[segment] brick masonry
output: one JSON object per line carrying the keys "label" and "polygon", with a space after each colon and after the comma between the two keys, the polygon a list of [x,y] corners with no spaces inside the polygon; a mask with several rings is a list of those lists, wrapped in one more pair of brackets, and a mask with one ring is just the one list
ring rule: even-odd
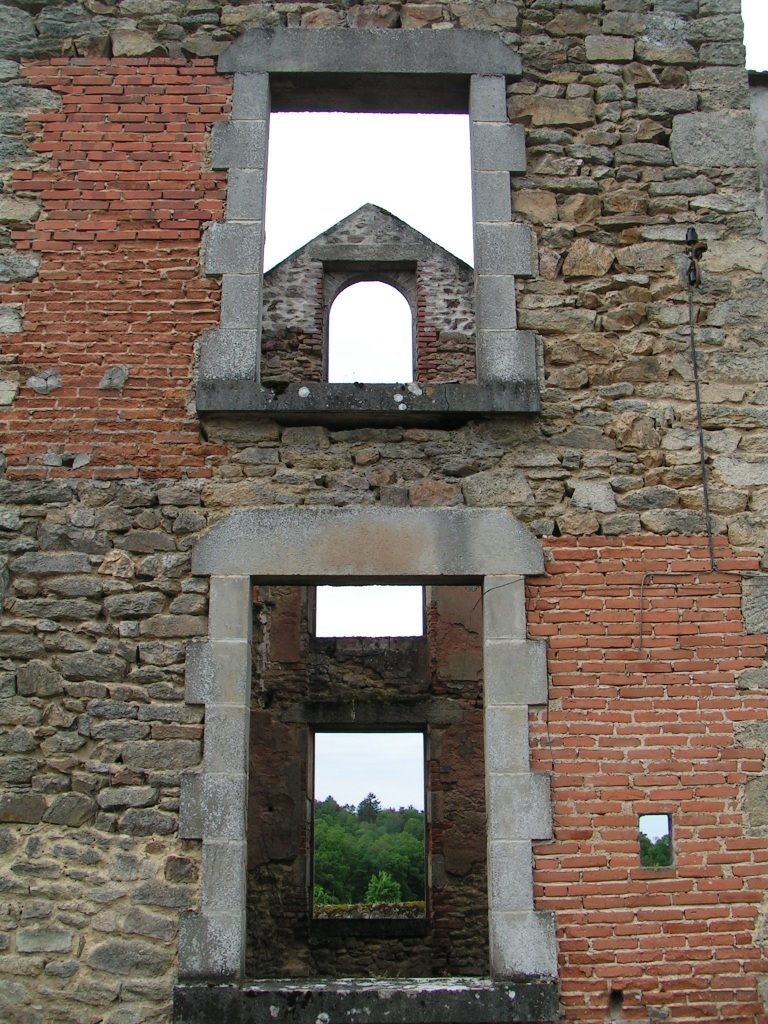
{"label": "brick masonry", "polygon": [[[0,481],[0,589],[4,596],[0,656],[0,951],[0,1016],[14,1023],[167,1021],[177,966],[179,914],[199,904],[200,842],[177,836],[180,776],[201,761],[204,710],[182,700],[186,644],[207,634],[207,584],[190,573],[190,551],[204,531],[235,507],[368,506],[507,508],[545,541],[546,574],[528,582],[528,632],[548,642],[549,702],[530,714],[534,769],[552,773],[554,840],[535,844],[535,909],[556,912],[562,1019],[573,1024],[603,1024],[607,1020],[764,1023],[766,919],[766,642],[759,593],[767,531],[764,248],[757,214],[760,187],[745,118],[749,103],[737,3],[700,1],[566,4],[489,3],[307,4],[255,3],[185,10],[169,2],[161,19],[141,2],[129,18],[107,4],[27,11],[0,6],[0,99],[7,134],[0,144],[0,393],[4,476]],[[225,173],[210,168],[211,129],[229,113],[231,78],[216,71],[215,55],[250,24],[272,27],[490,28],[519,48],[524,76],[508,88],[508,116],[526,127],[528,170],[512,179],[512,216],[536,228],[539,277],[517,283],[518,326],[539,335],[542,415],[468,423],[453,430],[293,427],[194,416],[195,338],[219,323],[219,284],[200,270],[202,226],[224,217]],[[684,292],[678,277],[682,239],[690,222],[710,244],[695,300],[703,376],[703,411],[719,574],[708,572]],[[672,816],[677,861],[670,871],[639,868],[636,816],[656,810]]]}

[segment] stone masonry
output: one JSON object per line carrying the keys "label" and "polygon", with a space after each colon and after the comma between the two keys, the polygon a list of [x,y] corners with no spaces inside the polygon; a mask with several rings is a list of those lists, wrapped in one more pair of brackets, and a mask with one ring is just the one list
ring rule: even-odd
{"label": "stone masonry", "polygon": [[[370,1021],[395,997],[404,1022],[529,1021],[767,1024],[768,986],[766,875],[768,707],[768,388],[765,212],[737,0],[454,0],[433,2],[81,0],[42,4],[0,2],[0,1018],[10,1024],[172,1024],[174,989],[214,947],[229,987],[211,986],[210,999],[240,999],[235,959],[243,951],[249,974],[271,979],[244,1002],[356,1016],[362,996],[338,983],[307,995],[308,978],[337,974],[332,954],[377,999]],[[376,29],[389,39],[482,31],[519,59],[520,72],[506,75],[506,107],[490,120],[525,138],[525,167],[492,170],[496,217],[515,225],[536,268],[502,276],[484,252],[475,301],[487,317],[491,278],[516,319],[487,339],[496,359],[510,331],[533,342],[540,411],[475,412],[449,420],[287,422],[234,409],[197,412],[201,337],[226,329],[227,288],[208,248],[240,199],[213,142],[243,117],[220,55],[252,30],[294,31],[313,39]],[[262,531],[242,541],[264,564],[201,568],[218,529],[234,531],[245,522],[326,523],[344,515],[417,533],[421,523],[439,524],[392,574],[420,573],[431,594],[432,662],[407,675],[414,694],[464,717],[453,737],[447,725],[429,771],[445,788],[443,824],[430,835],[434,911],[426,938],[318,941],[305,918],[303,829],[293,801],[314,702],[347,701],[356,682],[384,708],[396,687],[358,650],[312,648],[303,603],[314,574],[341,573],[329,542],[308,545],[327,560],[281,574]],[[693,299],[715,565],[707,541],[683,250],[689,225],[709,244]],[[671,815],[674,865],[650,870],[639,863],[638,815]],[[201,819],[196,795],[227,780],[221,831]],[[286,362],[266,306],[263,369]],[[234,907],[210,882],[245,878],[248,905]],[[279,831],[263,795],[272,785],[289,811]],[[468,379],[476,340],[449,350]],[[473,539],[464,553],[449,549],[455,522]],[[461,319],[446,334],[474,336],[463,296]],[[261,755],[268,749],[291,763],[281,778]],[[522,569],[501,564],[529,540]],[[183,987],[176,994],[176,1020],[188,1018]],[[397,976],[406,975],[433,977],[433,991]],[[307,658],[328,686],[309,686]],[[418,285],[435,301],[432,273]],[[450,996],[454,974],[473,976]],[[286,685],[273,705],[265,692]]]}

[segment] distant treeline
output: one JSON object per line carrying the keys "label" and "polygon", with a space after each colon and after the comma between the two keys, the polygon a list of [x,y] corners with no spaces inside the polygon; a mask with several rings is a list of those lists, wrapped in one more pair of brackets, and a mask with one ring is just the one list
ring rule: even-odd
{"label": "distant treeline", "polygon": [[371,793],[356,806],[339,804],[331,797],[315,804],[314,830],[315,905],[386,902],[405,902],[423,900],[425,892],[424,812],[413,808],[383,809],[375,795]]}

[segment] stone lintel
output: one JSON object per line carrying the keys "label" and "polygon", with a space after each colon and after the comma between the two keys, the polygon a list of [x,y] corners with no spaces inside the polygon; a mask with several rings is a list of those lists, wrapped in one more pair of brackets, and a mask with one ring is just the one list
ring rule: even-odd
{"label": "stone lintel", "polygon": [[425,32],[420,30],[328,29],[319,32],[299,29],[250,29],[223,51],[218,60],[218,71],[225,72],[366,74],[385,73],[400,75],[471,75],[477,73],[498,76],[518,76],[521,72],[521,60],[517,53],[505,44],[496,32],[473,30],[455,30],[444,32]]}
{"label": "stone lintel", "polygon": [[437,247],[425,239],[424,241],[406,240],[402,242],[374,244],[370,245],[353,243],[337,243],[326,241],[311,243],[305,249],[310,258],[324,262],[353,263],[369,263],[374,270],[384,264],[392,264],[398,267],[403,264],[412,265],[429,257]]}
{"label": "stone lintel", "polygon": [[193,553],[192,565],[195,575],[247,573],[263,580],[288,579],[313,581],[418,580],[426,583],[473,580],[486,574],[489,566],[507,574],[540,574],[544,568],[540,542],[507,511],[454,508],[353,508],[331,509],[303,507],[297,508],[234,510],[199,541]]}
{"label": "stone lintel", "polygon": [[317,1020],[329,1019],[339,1024],[355,1024],[363,1018],[367,1024],[442,1024],[448,1021],[461,1021],[467,1024],[544,1024],[558,1020],[558,996],[555,982],[542,980],[499,982],[486,979],[453,978],[449,977],[366,981],[330,981],[323,982],[277,981],[242,987],[226,986],[180,985],[174,989],[174,1024],[198,1024],[202,1021],[236,1021],[240,1024],[260,1024],[267,1019],[282,1024],[316,1024]]}
{"label": "stone lintel", "polygon": [[[255,332],[232,332],[242,337],[239,356],[232,359],[236,369],[228,379],[225,373],[227,356],[218,340],[224,332],[208,331],[201,355],[201,370],[196,397],[199,414],[251,413],[285,423],[328,424],[403,425],[462,423],[471,418],[518,413],[537,413],[541,407],[538,384],[531,381],[500,381],[477,384],[427,384],[417,387],[412,384],[333,384],[317,382],[291,384],[284,388],[261,387],[245,372],[259,353],[254,350]],[[512,312],[512,321],[500,324],[505,329],[514,328],[514,278],[484,278],[483,281],[504,282],[505,294]]]}

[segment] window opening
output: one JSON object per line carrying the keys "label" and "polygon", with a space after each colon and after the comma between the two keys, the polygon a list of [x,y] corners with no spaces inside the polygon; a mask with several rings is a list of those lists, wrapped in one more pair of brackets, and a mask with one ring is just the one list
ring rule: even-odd
{"label": "window opening", "polygon": [[319,637],[411,637],[424,635],[424,588],[419,586],[372,585],[368,586],[320,586],[316,588],[315,635]]}
{"label": "window opening", "polygon": [[313,917],[327,919],[382,918],[409,919],[425,917],[425,881],[426,877],[424,787],[424,735],[420,732],[316,732],[315,741],[313,805]]}
{"label": "window opening", "polygon": [[668,867],[672,865],[673,861],[671,817],[665,814],[649,814],[639,816],[640,862],[641,867]]}
{"label": "window opening", "polygon": [[414,378],[414,337],[412,312],[409,303],[399,291],[390,285],[375,280],[355,283],[342,291],[333,302],[329,314],[328,347],[328,381],[333,383],[350,382],[411,382]]}
{"label": "window opening", "polygon": [[313,112],[309,113],[273,113],[270,118],[265,224],[266,236],[264,266],[267,270],[367,202],[382,206],[469,264],[473,259],[469,117],[458,114],[361,114]]}

